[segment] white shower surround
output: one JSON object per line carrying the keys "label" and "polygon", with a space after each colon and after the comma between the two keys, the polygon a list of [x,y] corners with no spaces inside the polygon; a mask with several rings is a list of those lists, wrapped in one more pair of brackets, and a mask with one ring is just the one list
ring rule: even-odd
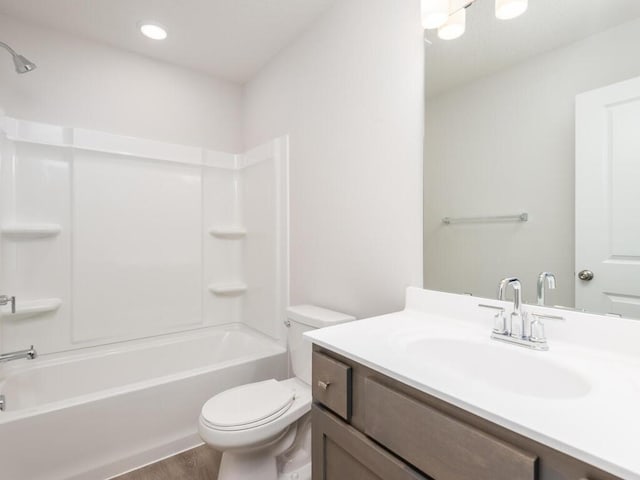
{"label": "white shower surround", "polygon": [[[288,300],[288,138],[282,137],[244,154],[231,154],[193,147],[2,117],[0,121],[0,226],[2,230],[2,288],[18,298],[18,316],[3,314],[0,323],[0,344],[3,352],[33,343],[43,354],[217,325],[240,322],[282,341],[281,319]],[[57,308],[27,316],[19,314],[42,304]]]}
{"label": "white shower surround", "polygon": [[200,408],[208,398],[233,386],[288,375],[282,323],[288,299],[288,138],[280,137],[242,155],[105,133],[0,117],[0,289],[18,297],[16,314],[0,309],[0,351],[6,352],[34,344],[41,357],[0,365],[0,394],[6,396],[7,411],[0,412],[0,437],[11,440],[11,446],[0,451],[1,478],[92,480],[106,478],[200,444],[196,428]]}

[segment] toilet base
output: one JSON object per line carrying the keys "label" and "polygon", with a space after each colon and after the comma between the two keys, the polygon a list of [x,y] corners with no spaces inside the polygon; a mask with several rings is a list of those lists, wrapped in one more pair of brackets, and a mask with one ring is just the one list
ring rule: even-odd
{"label": "toilet base", "polygon": [[297,422],[296,438],[290,448],[281,455],[278,459],[278,467],[279,473],[278,480],[311,480],[312,473],[311,472],[311,415],[307,414]]}
{"label": "toilet base", "polygon": [[252,457],[245,454],[234,454],[230,452],[225,452],[219,471],[218,480],[308,480],[312,479],[311,461],[295,470],[277,473],[277,463],[274,457],[256,456]]}
{"label": "toilet base", "polygon": [[269,455],[265,455],[258,453],[253,455],[245,453],[224,452],[222,459],[218,476],[218,480],[245,480],[249,479],[262,480],[277,480],[278,476],[277,469],[277,465],[274,457]]}
{"label": "toilet base", "polygon": [[296,429],[293,425],[283,432],[273,440],[264,445],[241,450],[230,450],[223,452],[218,476],[218,480],[278,480],[278,468],[277,457],[289,448],[293,444],[296,434]]}
{"label": "toilet base", "polygon": [[307,464],[295,470],[284,473],[280,473],[277,480],[312,480],[312,474],[311,464],[310,460]]}

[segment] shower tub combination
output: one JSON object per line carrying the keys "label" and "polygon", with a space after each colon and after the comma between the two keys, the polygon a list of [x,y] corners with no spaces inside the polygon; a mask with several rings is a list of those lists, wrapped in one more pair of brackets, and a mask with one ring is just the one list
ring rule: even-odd
{"label": "shower tub combination", "polygon": [[234,386],[274,378],[285,379],[288,366],[282,321],[288,298],[288,141],[285,136],[239,155],[83,129],[0,117],[0,284],[17,299],[15,312],[0,307],[0,350],[7,353],[33,344],[41,356],[32,361],[23,360],[0,364],[0,395],[4,395],[6,408],[0,412],[0,480],[103,480],[201,444],[196,429],[201,408],[210,397]]}
{"label": "shower tub combination", "polygon": [[160,337],[55,354],[29,362],[4,366],[0,383],[0,393],[6,397],[6,410],[0,413],[0,477],[5,480],[96,480],[108,478],[201,444],[197,431],[197,420],[202,405],[212,396],[236,385],[273,378],[286,379],[287,367],[286,349],[271,339],[242,325],[227,325]]}

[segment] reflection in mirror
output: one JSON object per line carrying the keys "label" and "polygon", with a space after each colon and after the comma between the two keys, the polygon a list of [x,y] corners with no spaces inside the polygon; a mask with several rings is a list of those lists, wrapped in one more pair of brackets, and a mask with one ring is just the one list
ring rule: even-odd
{"label": "reflection in mirror", "polygon": [[[640,137],[636,126],[640,124],[640,2],[633,0],[531,0],[525,13],[509,21],[497,19],[494,0],[477,0],[467,7],[465,34],[453,40],[442,40],[435,30],[426,30],[426,109],[424,185],[424,264],[425,288],[494,298],[499,280],[512,275],[523,280],[525,301],[536,304],[539,273],[548,271],[556,277],[556,289],[546,291],[545,303],[640,318]],[[451,9],[461,8],[452,0]]]}

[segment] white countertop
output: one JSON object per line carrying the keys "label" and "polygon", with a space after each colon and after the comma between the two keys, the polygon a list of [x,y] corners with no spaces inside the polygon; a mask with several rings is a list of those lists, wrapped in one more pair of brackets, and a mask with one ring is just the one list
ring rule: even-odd
{"label": "white countertop", "polygon": [[[409,288],[406,310],[400,312],[309,332],[305,335],[317,344],[486,419],[627,480],[640,480],[640,322],[580,313],[545,309],[549,313],[560,314],[566,319],[546,322],[550,350],[544,353],[489,340],[493,313],[477,307],[478,303],[500,304],[499,302]],[[465,374],[447,364],[459,362],[455,354],[444,352],[442,360],[436,361],[438,353],[428,362],[420,350],[444,339],[444,344],[452,338],[470,347],[464,354],[482,356]],[[577,382],[576,394],[536,396],[537,385],[543,385],[551,392],[557,386],[559,392],[566,388],[561,377],[554,378],[556,371],[569,372],[584,383]],[[537,379],[535,372],[509,371],[508,361],[514,353],[523,365],[545,366]],[[499,379],[501,375],[519,375],[522,387],[517,391],[502,388]]]}

